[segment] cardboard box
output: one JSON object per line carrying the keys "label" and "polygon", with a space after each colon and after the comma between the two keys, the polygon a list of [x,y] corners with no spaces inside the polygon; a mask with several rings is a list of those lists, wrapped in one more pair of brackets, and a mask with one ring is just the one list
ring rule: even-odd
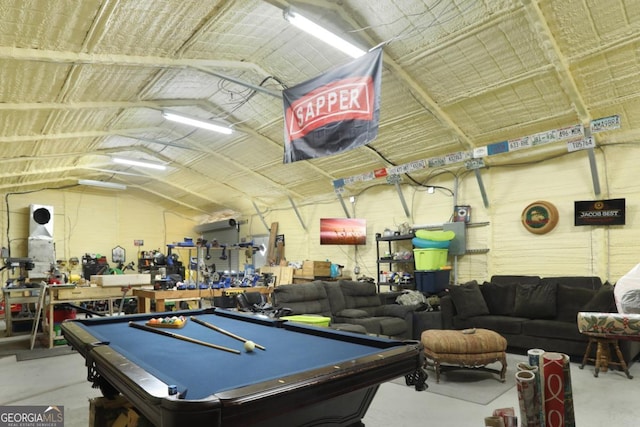
{"label": "cardboard box", "polygon": [[331,262],[325,261],[304,261],[303,264],[302,269],[297,269],[295,273],[296,276],[309,277],[331,277]]}
{"label": "cardboard box", "polygon": [[112,427],[116,421],[120,418],[122,414],[126,414],[131,407],[128,401],[123,397],[119,395],[113,400],[102,397],[93,398],[89,400],[90,405],[89,412],[89,427]]}
{"label": "cardboard box", "polygon": [[90,281],[104,287],[113,286],[119,286],[151,284],[151,278],[150,274],[120,274],[116,275],[90,275]]}
{"label": "cardboard box", "polygon": [[275,277],[275,281],[274,286],[278,286],[282,284],[293,284],[294,268],[291,267],[277,266],[272,267],[268,266],[264,266],[259,269],[261,274],[267,273],[271,273]]}
{"label": "cardboard box", "polygon": [[89,427],[154,427],[151,422],[137,412],[133,406],[122,396],[118,395],[113,399],[108,399],[104,397],[98,397],[89,400],[90,404]]}

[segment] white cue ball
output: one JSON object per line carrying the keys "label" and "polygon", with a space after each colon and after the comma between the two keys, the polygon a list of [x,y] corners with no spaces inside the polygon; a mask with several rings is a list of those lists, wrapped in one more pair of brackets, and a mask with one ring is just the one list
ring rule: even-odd
{"label": "white cue ball", "polygon": [[244,343],[244,348],[246,352],[252,352],[255,348],[255,343],[252,341],[249,340]]}

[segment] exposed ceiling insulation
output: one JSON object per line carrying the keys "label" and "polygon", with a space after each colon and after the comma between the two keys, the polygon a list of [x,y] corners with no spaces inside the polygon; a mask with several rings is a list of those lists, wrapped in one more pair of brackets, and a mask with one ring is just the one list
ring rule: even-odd
{"label": "exposed ceiling insulation", "polygon": [[[333,181],[423,159],[430,159],[569,126],[586,125],[598,118],[619,115],[621,127],[594,135],[596,146],[636,143],[640,121],[639,49],[640,45],[640,2],[632,0],[452,0],[333,0],[301,1],[294,5],[339,18],[344,29],[371,48],[385,42],[379,137],[366,146],[326,158],[283,164],[283,109],[281,91],[350,61],[346,55],[298,30],[283,18],[283,10],[294,3],[282,0],[29,0],[0,1],[0,186],[6,193],[75,186],[80,178],[126,184],[128,193],[193,217],[229,210],[235,211],[335,198]],[[487,166],[542,159],[568,152],[565,143],[557,143],[485,158]],[[227,136],[164,120],[163,108],[232,124],[236,132]],[[166,164],[167,171],[148,171],[111,162],[114,155]],[[426,169],[413,172],[415,182],[424,182],[432,171]],[[373,180],[357,183],[351,191],[357,191],[380,182]]]}

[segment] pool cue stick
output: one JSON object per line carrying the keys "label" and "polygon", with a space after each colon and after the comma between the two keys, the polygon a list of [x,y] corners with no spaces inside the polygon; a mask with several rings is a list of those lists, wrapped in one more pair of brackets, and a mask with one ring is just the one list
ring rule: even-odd
{"label": "pool cue stick", "polygon": [[189,342],[224,351],[230,352],[236,354],[242,354],[239,350],[229,348],[210,343],[178,334],[173,333],[168,331],[147,326],[142,324],[138,324],[130,321],[128,326],[132,327],[172,338],[181,340]]}
{"label": "pool cue stick", "polygon": [[[207,322],[201,320],[191,315],[191,320],[199,324],[214,330],[235,339],[243,342],[250,341],[246,339],[216,326]],[[263,350],[267,350],[265,347],[254,342],[256,348]]]}

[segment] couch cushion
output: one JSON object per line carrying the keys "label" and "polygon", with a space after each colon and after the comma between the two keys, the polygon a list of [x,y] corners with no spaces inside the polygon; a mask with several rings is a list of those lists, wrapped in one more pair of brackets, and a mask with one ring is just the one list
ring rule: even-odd
{"label": "couch cushion", "polygon": [[515,284],[506,284],[485,282],[480,288],[485,301],[489,310],[490,314],[501,315],[509,315],[513,314],[515,299],[515,292],[516,288]]}
{"label": "couch cushion", "polygon": [[553,283],[547,283],[536,285],[526,285],[520,284],[516,286],[516,291],[514,313],[515,316],[536,319],[548,319],[556,317],[556,290],[557,286]]}
{"label": "couch cushion", "polygon": [[404,319],[388,317],[375,317],[355,318],[343,319],[338,317],[337,322],[347,322],[351,324],[360,325],[364,327],[369,334],[384,335],[396,337],[401,337],[406,336],[408,326]]}
{"label": "couch cushion", "polygon": [[[587,341],[586,337],[581,334],[580,333],[577,326],[577,319],[575,323],[561,322],[553,320],[535,319],[523,323],[522,328],[523,335],[530,336],[559,339],[571,341]],[[554,348],[544,348],[548,351],[554,351]]]}
{"label": "couch cushion", "polygon": [[418,306],[413,305],[409,306],[397,304],[388,304],[386,305],[381,305],[377,311],[377,316],[385,316],[403,318],[407,317],[407,314],[415,311]]}
{"label": "couch cushion", "polygon": [[331,317],[331,309],[326,291],[322,282],[311,282],[311,283],[275,286],[273,294],[274,304],[280,307],[284,307],[289,308],[293,311],[292,314],[318,314]]}
{"label": "couch cushion", "polygon": [[336,313],[336,316],[338,316],[341,318],[355,319],[360,318],[371,317],[370,315],[367,311],[359,309],[344,309]]}
{"label": "couch cushion", "polygon": [[364,318],[346,319],[337,318],[337,321],[343,323],[347,323],[359,325],[363,326],[366,329],[367,333],[374,334],[381,334],[381,330],[380,325],[379,318],[369,317]]}
{"label": "couch cushion", "polygon": [[344,297],[345,305],[345,309],[358,308],[379,307],[381,304],[381,300],[377,293],[377,289],[375,283],[365,282],[359,282],[340,280],[338,283]]}
{"label": "couch cushion", "polygon": [[579,287],[570,286],[563,284],[558,284],[557,288],[556,301],[557,306],[555,320],[566,322],[576,323],[577,314],[596,294],[595,290]]}
{"label": "couch cushion", "polygon": [[346,308],[344,297],[341,289],[338,283],[334,282],[322,282],[325,288],[328,297],[331,310],[334,314]]}
{"label": "couch cushion", "polygon": [[454,318],[454,326],[456,329],[471,328],[480,328],[492,330],[501,334],[517,335],[522,333],[522,323],[530,319],[509,316],[491,315],[484,315],[480,316],[477,316],[466,319]]}
{"label": "couch cushion", "polygon": [[610,283],[606,283],[597,291],[590,301],[585,304],[580,311],[591,312],[617,312],[614,296],[614,288]]}
{"label": "couch cushion", "polygon": [[476,283],[470,283],[462,285],[449,287],[449,292],[454,303],[458,317],[465,318],[482,315],[489,315],[489,310],[479,287]]}
{"label": "couch cushion", "polygon": [[546,277],[541,280],[540,284],[549,283],[561,284],[573,287],[580,287],[580,288],[596,290],[600,288],[602,284],[601,278],[594,276],[566,276],[564,277]]}
{"label": "couch cushion", "polygon": [[378,317],[379,322],[380,326],[380,334],[388,336],[401,336],[406,333],[407,328],[407,324],[403,319],[395,317]]}

